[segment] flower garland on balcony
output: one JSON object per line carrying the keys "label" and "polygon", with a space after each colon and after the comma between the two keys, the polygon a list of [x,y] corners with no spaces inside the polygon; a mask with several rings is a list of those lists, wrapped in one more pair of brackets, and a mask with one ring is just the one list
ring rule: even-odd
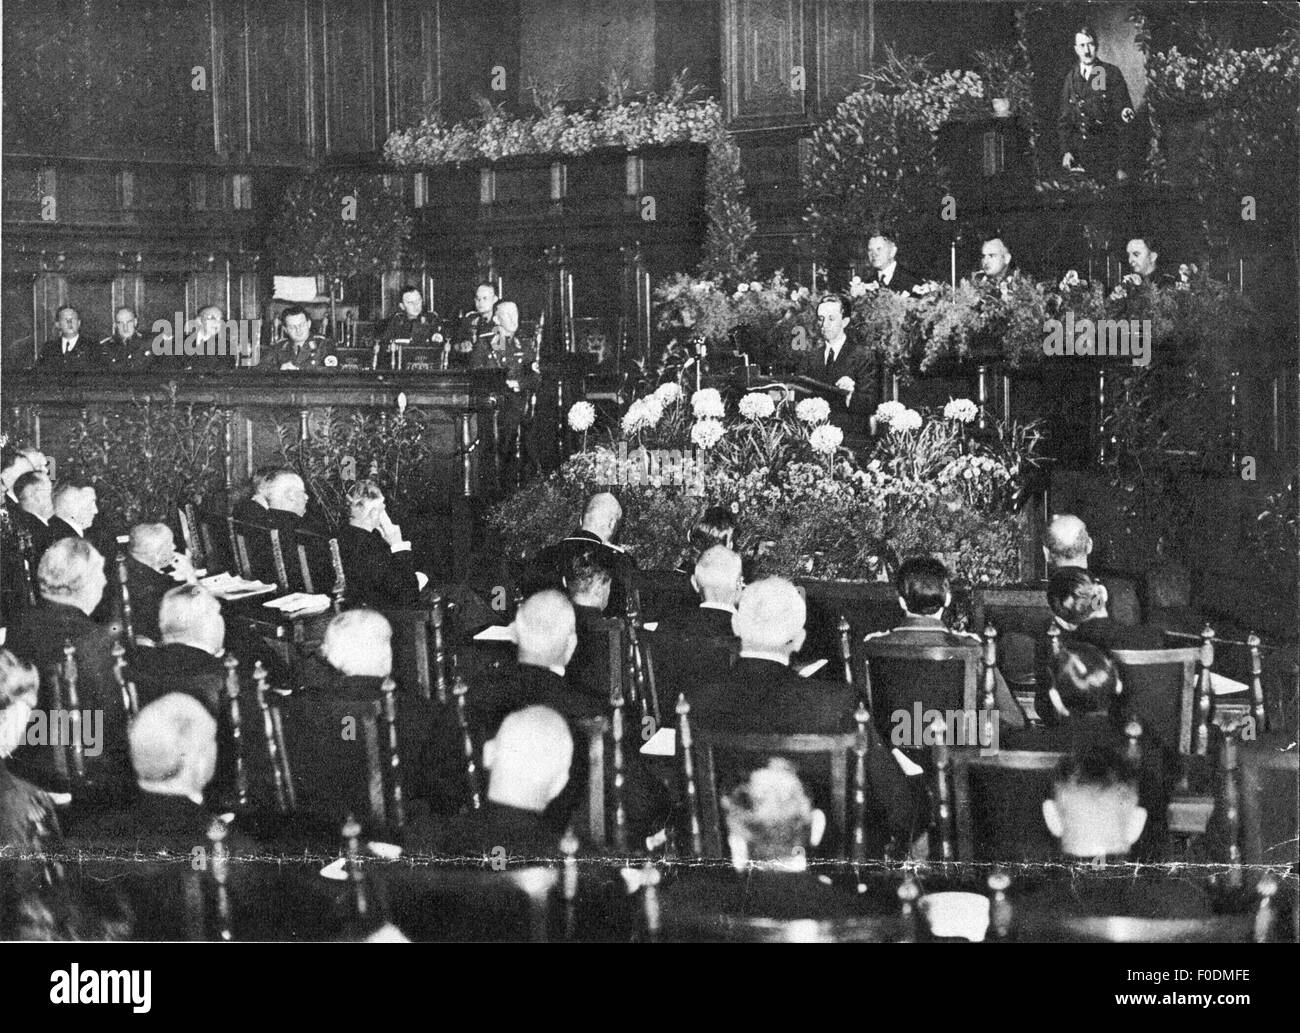
{"label": "flower garland on balcony", "polygon": [[500,106],[484,102],[481,117],[448,125],[434,114],[409,129],[392,132],[384,146],[384,158],[397,165],[437,165],[491,161],[518,155],[583,155],[600,148],[620,148],[633,151],[648,147],[692,143],[707,145],[706,190],[707,230],[700,270],[703,276],[735,282],[753,277],[758,258],[749,245],[757,227],[745,199],[739,147],[725,128],[721,109],[715,98],[697,99],[697,88],[688,87],[684,73],[678,73],[665,95],[628,96],[626,81],[610,75],[601,101],[593,108],[566,112],[555,87],[533,87],[537,115],[513,117]]}

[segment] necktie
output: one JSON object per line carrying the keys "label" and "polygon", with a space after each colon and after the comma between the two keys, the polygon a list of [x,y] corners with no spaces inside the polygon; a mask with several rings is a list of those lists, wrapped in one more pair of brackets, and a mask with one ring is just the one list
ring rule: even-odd
{"label": "necktie", "polygon": [[832,364],[834,357],[833,350],[828,346],[826,349],[824,357],[824,366],[828,367]]}

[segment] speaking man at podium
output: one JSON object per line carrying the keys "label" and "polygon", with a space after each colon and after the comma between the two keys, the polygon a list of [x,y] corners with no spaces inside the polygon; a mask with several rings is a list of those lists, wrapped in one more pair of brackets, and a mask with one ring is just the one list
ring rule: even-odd
{"label": "speaking man at podium", "polygon": [[[869,432],[869,419],[877,404],[876,374],[871,356],[865,348],[849,339],[847,329],[851,313],[849,302],[842,295],[831,293],[820,297],[816,308],[820,338],[802,358],[797,370],[800,376],[821,386],[815,390],[831,404],[831,424],[843,430],[846,435],[866,436]],[[813,384],[805,383],[799,386],[812,389]]]}

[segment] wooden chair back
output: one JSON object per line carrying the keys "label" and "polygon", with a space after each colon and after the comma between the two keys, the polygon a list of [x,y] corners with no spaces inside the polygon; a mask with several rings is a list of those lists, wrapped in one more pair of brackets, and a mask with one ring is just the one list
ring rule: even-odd
{"label": "wooden chair back", "polygon": [[466,699],[470,688],[464,678],[456,677],[452,690],[455,707],[455,713],[461,744],[465,773],[466,801],[471,809],[478,810],[482,808],[483,789],[476,759],[476,751],[468,717]]}
{"label": "wooden chair back", "polygon": [[860,644],[865,636],[890,629],[899,623],[901,614],[896,587],[887,582],[845,583],[808,581],[799,583],[804,590],[807,613],[806,621],[807,637],[803,652],[808,655],[842,658],[838,670],[844,670],[841,624],[847,620],[849,627],[850,653],[849,672],[844,675],[847,684],[862,685],[864,680]]}
{"label": "wooden chair back", "polygon": [[406,608],[386,608],[380,611],[393,628],[393,671],[400,687],[405,691],[413,691],[425,699],[435,698],[439,703],[445,704],[451,701],[449,674],[451,662],[447,645],[447,619],[442,596],[434,596],[430,605]]}
{"label": "wooden chair back", "polygon": [[978,749],[963,747],[950,750],[954,823],[956,830],[956,860],[965,863],[1023,863],[1046,862],[1054,856],[1055,842],[1043,821],[1041,803],[1051,795],[1051,774],[1067,754],[1047,751],[1001,751],[990,756],[980,756]]}
{"label": "wooden chair back", "polygon": [[40,669],[40,677],[44,683],[42,695],[51,701],[50,721],[59,725],[57,732],[53,727],[48,731],[56,772],[69,783],[74,795],[88,785],[81,725],[82,715],[78,685],[78,666],[75,647],[70,639],[64,639],[63,660]]}
{"label": "wooden chair back", "polygon": [[117,536],[114,570],[116,574],[117,588],[115,603],[116,616],[130,646],[134,648],[136,644],[133,623],[129,585],[129,572],[127,560],[127,548],[129,536]]}
{"label": "wooden chair back", "polygon": [[[739,641],[731,637],[677,633],[663,630],[649,631],[642,629],[639,636],[647,684],[656,701],[673,700],[684,694],[689,696],[692,689],[725,678],[739,655]],[[675,712],[664,707],[660,713],[671,722]],[[662,726],[657,720],[656,727]]]}
{"label": "wooden chair back", "polygon": [[868,636],[861,643],[864,678],[860,694],[867,702],[882,738],[889,739],[891,715],[898,710],[911,712],[917,703],[923,712],[927,710],[975,712],[979,705],[979,688],[985,648],[973,641],[969,646],[925,645],[891,642]]}
{"label": "wooden chair back", "polygon": [[302,591],[311,594],[327,594],[339,600],[345,592],[346,582],[342,568],[337,539],[324,536],[305,531],[295,531],[292,552],[296,580]]}
{"label": "wooden chair back", "polygon": [[1053,625],[1053,615],[1046,601],[1045,585],[995,589],[976,589],[972,596],[973,619],[972,627],[976,629],[992,626],[997,630],[999,645],[999,668],[1013,693],[1018,689],[1031,692],[1038,687],[1037,655],[1038,645],[1049,626]]}
{"label": "wooden chair back", "polygon": [[244,578],[274,582],[282,593],[293,591],[286,563],[284,545],[279,530],[243,522],[229,516],[227,520],[232,551],[236,557],[238,573]]}
{"label": "wooden chair back", "polygon": [[[724,857],[724,834],[720,801],[722,793],[731,789],[719,785],[719,757],[724,753],[742,768],[760,768],[772,756],[793,757],[796,766],[806,771],[808,764],[826,765],[830,771],[829,800],[831,822],[840,835],[841,854],[856,861],[865,841],[865,756],[867,740],[865,726],[870,717],[861,706],[856,715],[859,727],[857,733],[827,734],[731,733],[697,728],[692,729],[693,769],[687,777],[694,781],[698,772],[697,794],[700,802],[701,834],[705,857]],[[849,754],[854,754],[851,791]],[[850,813],[850,791],[854,807]],[[682,746],[685,755],[687,745],[683,739]]]}
{"label": "wooden chair back", "polygon": [[1170,751],[1183,755],[1205,755],[1208,747],[1208,726],[1210,702],[1209,670],[1213,662],[1213,645],[1206,642],[1201,648],[1183,648],[1152,650],[1110,650],[1123,684],[1119,704],[1124,714],[1137,717],[1148,736]]}

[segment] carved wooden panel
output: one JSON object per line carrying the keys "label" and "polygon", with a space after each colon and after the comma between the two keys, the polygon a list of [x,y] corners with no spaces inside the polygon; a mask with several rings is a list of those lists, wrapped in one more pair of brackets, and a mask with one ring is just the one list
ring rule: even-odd
{"label": "carved wooden panel", "polygon": [[804,63],[804,17],[800,0],[725,0],[723,10],[724,67],[728,118],[735,120],[772,121],[803,118],[805,111],[805,93],[796,87],[808,82],[808,70]]}
{"label": "carved wooden panel", "polygon": [[867,0],[819,0],[816,10],[816,87],[822,115],[829,115],[836,103],[858,88],[861,74],[868,70],[870,55],[870,5]]}
{"label": "carved wooden panel", "polygon": [[247,46],[249,70],[248,85],[251,151],[260,155],[298,158],[316,151],[312,88],[314,77],[319,73],[310,48],[309,22],[311,5],[304,0],[258,0],[244,5],[248,28]]}
{"label": "carved wooden panel", "polygon": [[327,0],[323,3],[324,39],[323,83],[326,96],[325,110],[326,148],[329,153],[355,153],[372,151],[382,144],[375,105],[375,33],[378,26],[374,5],[343,0]]}
{"label": "carved wooden panel", "polygon": [[386,42],[388,117],[386,131],[406,128],[428,115],[441,99],[441,81],[439,70],[441,39],[440,4],[413,0],[386,0],[383,6],[387,17],[383,38]]}

